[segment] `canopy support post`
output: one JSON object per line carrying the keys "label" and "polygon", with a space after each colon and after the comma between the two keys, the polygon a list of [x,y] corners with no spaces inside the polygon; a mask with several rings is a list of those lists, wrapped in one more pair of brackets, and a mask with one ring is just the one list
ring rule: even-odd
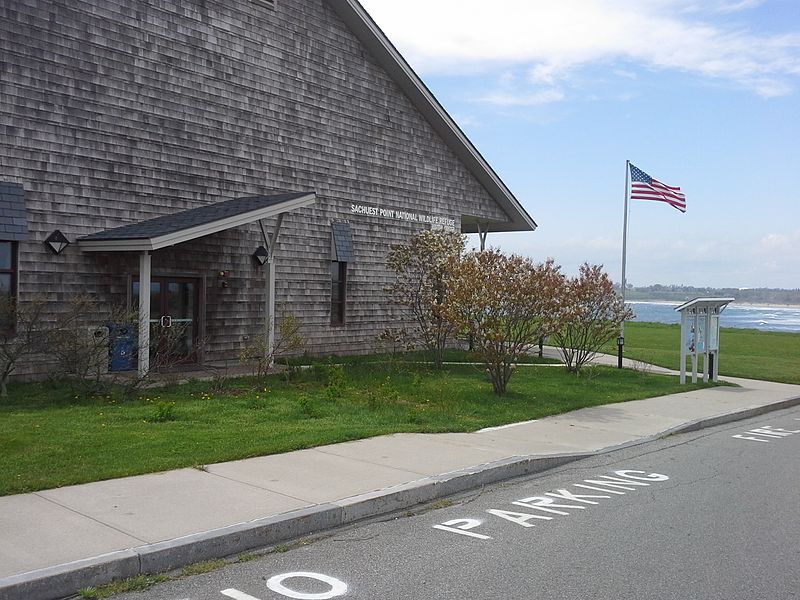
{"label": "canopy support post", "polygon": [[265,353],[264,357],[268,362],[268,368],[272,367],[274,363],[275,335],[275,315],[276,311],[275,306],[275,275],[276,267],[275,252],[277,245],[277,241],[282,224],[284,213],[280,213],[277,217],[276,225],[272,233],[271,239],[268,239],[266,230],[263,221],[259,221],[262,233],[263,239],[268,251],[268,261],[264,264],[265,274],[266,291],[265,314]]}
{"label": "canopy support post", "polygon": [[138,375],[143,378],[148,375],[150,368],[150,320],[151,312],[150,299],[151,277],[151,256],[148,251],[144,251],[140,254],[139,261],[139,315],[138,319],[139,323],[138,332]]}

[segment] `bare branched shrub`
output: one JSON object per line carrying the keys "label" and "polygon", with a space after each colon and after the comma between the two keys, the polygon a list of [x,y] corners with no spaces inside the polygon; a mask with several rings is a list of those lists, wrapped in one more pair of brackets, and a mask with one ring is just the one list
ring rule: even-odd
{"label": "bare branched shrub", "polygon": [[455,331],[454,324],[442,316],[441,307],[447,296],[447,273],[449,264],[462,255],[466,242],[462,234],[442,230],[421,231],[412,236],[406,244],[393,245],[388,255],[387,266],[394,271],[396,279],[388,288],[394,302],[409,311],[414,320],[421,343],[431,353],[437,369],[442,369],[443,355],[449,339]]}
{"label": "bare branched shrub", "polygon": [[6,326],[0,329],[0,396],[7,397],[8,393],[7,389],[8,381],[20,362],[27,357],[43,352],[47,348],[50,328],[47,318],[47,302],[43,299],[38,299],[18,305],[14,298],[4,295],[0,299],[0,322]]}
{"label": "bare branched shrub", "polygon": [[[181,376],[180,368],[194,357],[201,355],[208,342],[204,339],[192,339],[191,344],[187,347],[185,334],[192,323],[177,323],[173,321],[173,325],[169,327],[150,327],[149,360],[149,369],[146,373],[132,372],[114,373],[110,375],[110,379],[121,386],[126,397],[132,396],[148,386],[169,384],[178,382]],[[138,328],[131,326],[137,337],[137,343],[134,351],[138,353]],[[160,374],[157,383],[153,379],[152,374]],[[139,318],[133,315],[130,322],[135,323]]]}
{"label": "bare branched shrub", "polygon": [[248,344],[242,348],[239,359],[242,364],[250,364],[253,368],[253,375],[259,378],[263,378],[274,364],[275,360],[300,351],[304,348],[305,344],[300,321],[293,314],[284,312],[277,321],[273,347],[268,348],[268,325],[264,325],[257,335],[251,336]]}
{"label": "bare branched shrub", "polygon": [[86,294],[79,294],[69,298],[62,305],[53,323],[49,342],[48,355],[56,363],[50,375],[55,378],[68,378],[78,392],[88,394],[99,390],[108,383],[110,335],[107,326],[113,323],[130,322],[131,317],[127,309],[117,306],[105,304]]}
{"label": "bare branched shrub", "polygon": [[0,333],[0,393],[5,394],[8,380],[22,358],[40,356],[47,364],[51,377],[60,379],[67,377],[77,385],[76,391],[89,393],[101,387],[101,379],[108,371],[108,331],[104,325],[114,317],[115,311],[110,309],[104,310],[90,295],[80,294],[71,297],[57,307],[43,298],[35,298],[19,303],[6,299],[0,300],[0,311],[4,323],[14,323],[16,327]]}
{"label": "bare branched shrub", "polygon": [[377,337],[377,341],[381,351],[387,355],[386,366],[392,370],[400,366],[404,354],[413,351],[416,346],[412,337],[405,328],[396,329],[388,328],[382,331]]}

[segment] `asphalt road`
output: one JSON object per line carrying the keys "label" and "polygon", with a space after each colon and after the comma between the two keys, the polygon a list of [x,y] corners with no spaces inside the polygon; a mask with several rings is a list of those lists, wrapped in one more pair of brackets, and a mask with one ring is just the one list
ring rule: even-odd
{"label": "asphalt road", "polygon": [[204,574],[162,584],[145,592],[116,596],[120,600],[206,600],[359,599],[477,599],[752,600],[765,598],[800,599],[800,407],[689,434],[684,434],[578,462],[542,474],[462,495],[422,512],[340,530],[312,542]]}

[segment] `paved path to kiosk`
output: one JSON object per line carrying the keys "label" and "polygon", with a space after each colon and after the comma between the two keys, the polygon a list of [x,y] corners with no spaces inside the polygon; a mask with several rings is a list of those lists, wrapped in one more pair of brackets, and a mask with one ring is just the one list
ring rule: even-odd
{"label": "paved path to kiosk", "polygon": [[[154,573],[213,558],[267,546],[362,519],[399,510],[440,497],[509,478],[537,472],[590,455],[663,436],[745,418],[800,403],[800,386],[724,377],[741,387],[720,387],[579,410],[568,414],[465,434],[399,434],[264,457],[54,489],[30,494],[0,497],[0,596],[3,600],[60,598],[83,587],[143,573]],[[616,357],[605,357],[601,360],[616,364]]]}

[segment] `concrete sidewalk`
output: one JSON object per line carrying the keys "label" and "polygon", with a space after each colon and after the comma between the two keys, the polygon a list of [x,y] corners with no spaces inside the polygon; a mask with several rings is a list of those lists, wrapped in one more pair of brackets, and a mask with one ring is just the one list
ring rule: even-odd
{"label": "concrete sidewalk", "polygon": [[467,434],[398,434],[277,455],[142,476],[132,477],[0,498],[0,600],[61,598],[81,588],[144,573],[153,573],[274,544],[362,519],[406,508],[441,497],[509,478],[537,472],[596,453],[646,441],[666,434],[720,424],[800,403],[800,386],[726,378],[742,387],[723,387],[579,410],[568,414]]}

